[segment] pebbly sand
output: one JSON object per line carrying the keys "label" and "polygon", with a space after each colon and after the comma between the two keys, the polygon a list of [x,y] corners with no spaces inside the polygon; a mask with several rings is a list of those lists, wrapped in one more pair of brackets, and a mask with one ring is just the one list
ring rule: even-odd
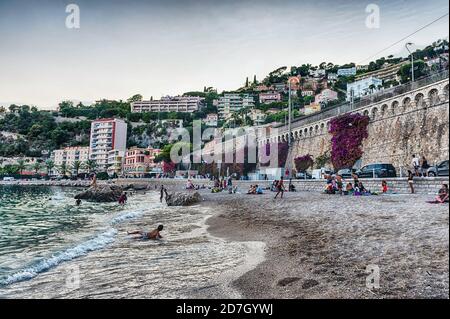
{"label": "pebbly sand", "polygon": [[[245,298],[449,298],[449,206],[425,203],[431,196],[417,195],[389,195],[362,197],[331,195],[309,192],[285,193],[285,198],[274,201],[272,192],[263,195],[225,194],[204,194],[204,205],[218,213],[207,221],[210,234],[236,241],[263,241],[266,245],[265,261],[233,282],[233,287],[237,288]],[[367,288],[366,283],[366,268],[369,264],[379,266],[379,288]]]}

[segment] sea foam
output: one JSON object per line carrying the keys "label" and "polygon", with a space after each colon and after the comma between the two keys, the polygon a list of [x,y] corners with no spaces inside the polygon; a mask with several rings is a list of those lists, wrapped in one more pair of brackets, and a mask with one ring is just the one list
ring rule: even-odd
{"label": "sea foam", "polygon": [[62,252],[56,253],[49,258],[41,260],[34,265],[26,268],[5,278],[0,280],[0,286],[3,286],[33,278],[39,274],[48,270],[66,261],[69,261],[78,257],[85,255],[89,252],[100,249],[113,242],[117,233],[116,229],[111,228],[107,231],[102,233],[91,239],[77,245]]}

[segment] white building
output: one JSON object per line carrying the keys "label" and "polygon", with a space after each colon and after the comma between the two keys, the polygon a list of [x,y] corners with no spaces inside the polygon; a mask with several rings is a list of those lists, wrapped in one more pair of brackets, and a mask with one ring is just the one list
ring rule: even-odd
{"label": "white building", "polygon": [[218,114],[214,113],[209,113],[203,121],[205,125],[215,127],[218,125]]}
{"label": "white building", "polygon": [[351,67],[353,68],[348,68],[338,69],[337,73],[339,77],[340,76],[352,76],[356,75],[357,70],[356,67]]}
{"label": "white building", "polygon": [[203,108],[204,104],[204,98],[200,97],[184,96],[179,96],[171,97],[167,96],[162,98],[158,100],[138,101],[131,104],[131,108],[132,112],[136,113],[149,112],[178,112],[191,113],[199,110]]}
{"label": "white building", "polygon": [[92,122],[91,126],[90,149],[89,157],[96,162],[97,166],[100,171],[106,171],[108,164],[108,159],[109,151],[113,150],[122,151],[126,151],[127,131],[127,125],[122,119],[100,119]]}
{"label": "white building", "polygon": [[354,98],[357,98],[374,93],[374,92],[378,91],[379,86],[382,86],[383,82],[382,80],[373,77],[367,78],[351,83],[347,84],[347,100],[350,101],[352,93]]}
{"label": "white building", "polygon": [[324,89],[323,91],[315,96],[315,102],[318,103],[325,103],[325,104],[331,101],[334,101],[338,99],[338,93],[330,89]]}
{"label": "white building", "polygon": [[51,158],[53,160],[55,168],[53,170],[52,174],[59,174],[58,170],[61,166],[65,165],[68,173],[76,174],[74,167],[75,162],[78,162],[82,164],[78,172],[79,173],[86,173],[87,171],[84,165],[89,159],[89,151],[90,151],[89,147],[66,147],[66,148],[52,151]]}
{"label": "white building", "polygon": [[312,76],[316,78],[324,77],[326,74],[326,70],[324,69],[318,69],[314,70],[310,70],[309,72],[310,76]]}
{"label": "white building", "polygon": [[252,109],[249,114],[250,119],[253,121],[254,125],[259,125],[264,124],[266,117],[265,113],[262,110],[258,109]]}
{"label": "white building", "polygon": [[281,94],[278,92],[268,92],[266,93],[260,93],[259,96],[259,102],[262,104],[268,104],[281,101]]}
{"label": "white building", "polygon": [[115,174],[119,177],[122,173],[123,164],[125,159],[125,151],[121,150],[113,149],[108,152],[108,164],[107,171],[108,175],[112,176]]}
{"label": "white building", "polygon": [[223,119],[228,119],[233,112],[237,112],[243,108],[253,108],[255,105],[253,96],[247,94],[229,93],[225,93],[223,97],[220,97],[218,101],[218,105],[219,117]]}

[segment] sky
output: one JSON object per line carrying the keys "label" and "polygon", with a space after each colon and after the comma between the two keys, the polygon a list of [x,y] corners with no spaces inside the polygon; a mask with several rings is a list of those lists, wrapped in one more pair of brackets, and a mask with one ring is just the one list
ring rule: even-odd
{"label": "sky", "polygon": [[[181,1],[167,0],[127,1],[105,0],[39,0],[0,0],[0,104],[16,103],[34,105],[42,109],[54,109],[61,100],[72,100],[90,102],[101,99],[126,99],[135,94],[141,94],[147,99],[199,90],[211,85],[219,91],[235,89],[245,84],[245,77],[261,79],[271,71],[281,66],[299,65],[305,63],[318,64],[325,61],[340,64],[351,62],[366,64],[375,58],[395,54],[404,54],[404,41],[370,59],[374,54],[449,11],[448,0],[429,0],[425,2],[416,0],[365,1],[285,0],[276,1],[262,0],[187,0]],[[418,49],[440,38],[448,38],[449,20],[447,16],[409,39]],[[80,12],[80,28],[66,28],[66,6],[72,3],[78,5]],[[376,4],[380,10],[379,28],[368,28],[365,21],[371,13],[366,12],[366,6]]]}

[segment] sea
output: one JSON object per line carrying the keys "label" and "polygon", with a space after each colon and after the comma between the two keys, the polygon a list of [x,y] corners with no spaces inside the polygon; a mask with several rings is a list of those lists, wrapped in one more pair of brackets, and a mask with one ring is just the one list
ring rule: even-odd
{"label": "sea", "polygon": [[[116,203],[97,203],[84,201],[77,207],[74,198],[80,188],[38,186],[0,185],[0,298],[135,298],[140,299],[155,298],[240,298],[240,293],[231,285],[234,280],[260,263],[264,257],[264,244],[257,242],[235,242],[211,236],[207,231],[206,220],[214,213],[200,205],[189,207],[169,207],[159,202],[159,193],[150,191],[130,194],[126,206],[121,206]],[[145,240],[138,235],[128,235],[126,231],[151,231],[160,224],[164,225],[163,238],[157,241]]]}

